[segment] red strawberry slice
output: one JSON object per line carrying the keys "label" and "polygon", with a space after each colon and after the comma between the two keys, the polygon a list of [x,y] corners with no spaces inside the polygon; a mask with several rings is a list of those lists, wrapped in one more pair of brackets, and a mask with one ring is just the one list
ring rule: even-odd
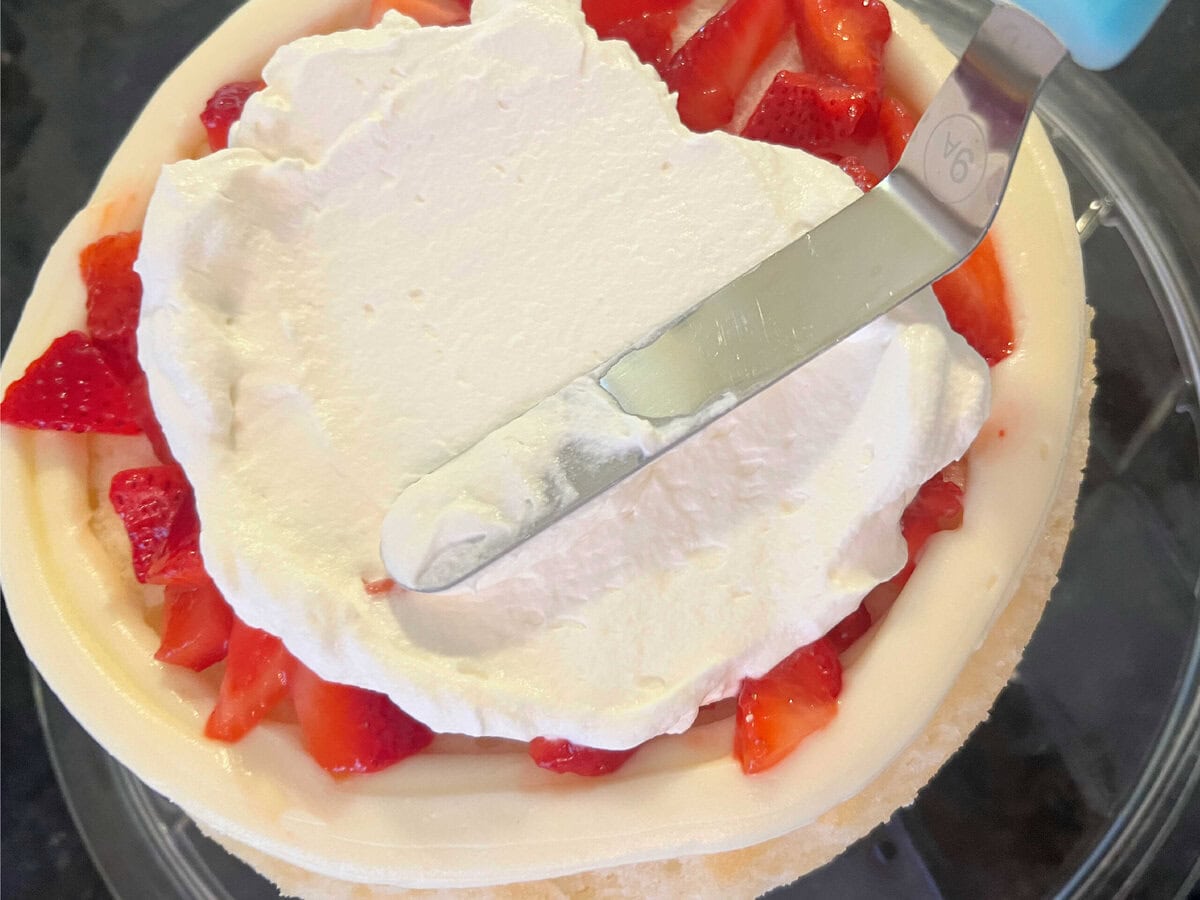
{"label": "red strawberry slice", "polygon": [[872,623],[871,615],[864,601],[858,608],[843,619],[825,637],[839,654],[844,652],[868,631]]}
{"label": "red strawberry slice", "polygon": [[145,583],[201,583],[205,578],[198,548],[199,523],[196,517],[192,490],[181,468],[175,464],[123,470],[114,475],[110,486],[109,499],[124,524],[131,540],[133,569],[138,581]]}
{"label": "red strawberry slice", "polygon": [[233,82],[221,86],[208,100],[200,118],[206,130],[210,149],[216,151],[227,148],[229,131],[232,124],[240,119],[245,105],[250,96],[264,88],[266,84],[260,80]]}
{"label": "red strawberry slice", "polygon": [[88,329],[93,338],[110,338],[119,337],[136,328],[139,314],[142,290],[140,278],[133,268],[140,245],[141,231],[133,231],[108,235],[87,246],[80,254],[80,271],[87,290]]}
{"label": "red strawberry slice", "polygon": [[762,772],[777,764],[811,734],[824,727],[835,717],[842,683],[842,670],[836,647],[825,638],[797,650],[762,677],[744,679],[739,692],[735,724],[734,753],[746,774]]}
{"label": "red strawberry slice", "polygon": [[73,331],[57,338],[43,354],[28,367],[21,378],[9,385],[0,408],[0,421],[32,429],[123,434],[136,434],[141,431],[126,388],[99,350],[82,332]]}
{"label": "red strawberry slice", "polygon": [[163,634],[155,658],[160,661],[200,671],[226,657],[234,617],[232,611],[210,579],[198,585],[168,584],[165,589]]}
{"label": "red strawberry slice", "polygon": [[411,18],[423,26],[451,26],[469,23],[471,0],[372,0],[368,21],[368,27],[372,27],[380,22],[386,12],[395,10]]}
{"label": "red strawberry slice", "polygon": [[[965,482],[965,466],[961,460],[950,464],[922,486],[902,516],[901,527],[908,551],[906,564],[894,577],[872,589],[859,608],[878,617],[892,605],[913,573],[922,550],[930,537],[937,532],[959,528],[963,519],[962,495]],[[830,637],[837,641],[837,635],[831,633]]]}
{"label": "red strawberry slice", "polygon": [[279,639],[262,630],[249,627],[235,616],[230,634],[224,675],[220,686],[218,700],[206,723],[205,734],[210,738],[231,742],[239,740],[282,700],[287,691],[295,661]]}
{"label": "red strawberry slice", "polygon": [[672,56],[674,29],[677,23],[676,11],[688,0],[584,0],[582,5],[586,20],[602,39],[620,39],[628,42],[641,62],[654,66],[661,76]]}
{"label": "red strawberry slice", "polygon": [[681,120],[693,131],[704,132],[722,127],[732,119],[736,100],[754,71],[777,44],[789,20],[786,0],[731,0],[684,44],[669,63],[664,77],[670,90],[678,95],[677,104]]}
{"label": "red strawberry slice", "polygon": [[607,32],[620,23],[644,16],[676,11],[687,4],[688,0],[583,0],[582,7],[586,21],[602,38],[607,37]]}
{"label": "red strawberry slice", "polygon": [[989,235],[959,267],[936,282],[933,287],[950,324],[990,365],[994,365],[1009,355],[1014,347],[1014,328],[1006,296],[1006,288],[993,243]]}
{"label": "red strawberry slice", "polygon": [[963,518],[963,487],[948,475],[956,464],[952,464],[921,486],[913,500],[906,509],[901,518],[901,528],[908,550],[906,565],[885,585],[896,591],[909,580],[924,547],[930,537],[940,531],[957,529],[961,526]]}
{"label": "red strawberry slice", "polygon": [[140,370],[128,381],[128,396],[134,417],[149,441],[159,461],[165,463],[175,462],[160,424],[151,403],[146,376]]}
{"label": "red strawberry slice", "polygon": [[530,756],[539,767],[558,773],[567,773],[584,776],[595,776],[607,774],[617,770],[633,755],[637,748],[619,751],[598,749],[575,744],[566,740],[537,737],[529,743],[528,751]]}
{"label": "red strawberry slice", "polygon": [[200,524],[193,500],[181,505],[175,515],[162,546],[151,558],[146,571],[146,582],[153,584],[200,584],[208,578],[203,566],[199,548]]}
{"label": "red strawberry slice", "polygon": [[881,179],[870,170],[857,156],[844,156],[837,160],[837,165],[854,180],[855,184],[865,193],[877,186]]}
{"label": "red strawberry slice", "polygon": [[657,13],[648,13],[619,22],[598,34],[602,39],[620,39],[628,43],[640,61],[653,67],[662,77],[671,60],[673,48],[672,36],[676,23],[676,14],[672,11]]}
{"label": "red strawberry slice", "polygon": [[889,169],[894,168],[910,139],[916,124],[916,120],[903,104],[895,98],[887,98],[882,103],[879,114],[879,129],[883,139],[888,161]]}
{"label": "red strawberry slice", "polygon": [[381,597],[390,594],[397,586],[396,581],[388,576],[384,578],[369,580],[363,580],[364,590],[367,595],[373,597]]}
{"label": "red strawberry slice", "polygon": [[796,22],[796,32],[806,70],[835,77],[849,84],[878,93],[882,87],[882,54],[891,32],[890,16],[881,0],[791,0]]}
{"label": "red strawberry slice", "polygon": [[84,249],[80,256],[80,271],[87,290],[87,326],[92,340],[106,357],[119,376],[127,383],[141,370],[137,362],[136,331],[142,296],[142,284],[133,267],[140,244],[140,231],[132,231],[105,236]]}
{"label": "red strawberry slice", "polygon": [[820,155],[829,154],[850,138],[867,139],[877,120],[877,101],[874,94],[861,88],[851,86],[831,77],[804,72],[781,71],[775,77],[755,109],[742,133],[745,137],[798,148]]}
{"label": "red strawberry slice", "polygon": [[914,563],[931,535],[941,531],[959,529],[963,520],[963,488],[939,473],[924,483],[901,517],[901,528],[909,549],[910,563]]}
{"label": "red strawberry slice", "polygon": [[383,694],[347,685],[325,681],[298,661],[294,668],[291,682],[292,694],[305,748],[317,763],[333,774],[369,773],[383,769],[425,748],[433,740],[433,732],[404,712]]}

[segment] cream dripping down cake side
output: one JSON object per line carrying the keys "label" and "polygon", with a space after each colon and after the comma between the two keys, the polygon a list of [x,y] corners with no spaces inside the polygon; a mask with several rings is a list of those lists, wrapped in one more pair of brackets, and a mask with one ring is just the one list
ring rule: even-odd
{"label": "cream dripping down cake side", "polygon": [[[983,718],[1015,665],[1048,597],[1070,526],[1086,443],[1091,368],[1079,251],[1065,182],[1043,130],[1033,123],[992,235],[964,266],[452,592],[425,596],[396,588],[379,552],[383,517],[402,488],[847,205],[884,175],[954,59],[908,11],[872,0],[737,0],[724,6],[675,0],[482,0],[250,1],[193,53],[156,93],[45,263],[3,367],[4,585],[16,630],[49,686],[108,751],[290,894],[317,897],[385,896],[436,888],[499,896],[752,896],[819,866],[910,799]],[[596,431],[581,442],[634,439]]]}

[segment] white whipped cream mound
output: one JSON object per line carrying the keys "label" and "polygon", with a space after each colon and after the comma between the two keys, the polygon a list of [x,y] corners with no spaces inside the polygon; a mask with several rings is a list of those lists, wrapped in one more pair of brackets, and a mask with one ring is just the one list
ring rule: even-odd
{"label": "white whipped cream mound", "polygon": [[369,594],[363,584],[384,577],[380,532],[388,508],[405,487],[691,305],[854,199],[858,191],[841,171],[801,152],[683,129],[662,83],[619,42],[599,42],[579,14],[549,1],[477,0],[469,27],[425,28],[392,14],[376,29],[303,39],[280,49],[263,73],[268,88],[250,100],[226,152],[165,167],[147,212],[138,269],[144,284],[139,353],[164,430],[196,490],[206,566],[241,618],[281,636],[293,653],[325,678],[380,690],[437,731],[527,739],[548,734],[599,747],[624,748],[689,725],[698,709],[827,631],[905,560],[898,516],[921,483],[965,451],[987,414],[987,367],[947,325],[931,294],[915,298],[724,418],[650,467],[484,571],[470,590],[449,595]]}

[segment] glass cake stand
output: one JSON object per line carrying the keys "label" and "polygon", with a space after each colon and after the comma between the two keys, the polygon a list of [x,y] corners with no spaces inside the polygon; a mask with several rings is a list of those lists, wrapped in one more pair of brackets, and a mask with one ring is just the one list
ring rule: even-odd
{"label": "glass cake stand", "polygon": [[[1058,585],[1014,679],[1000,696],[990,717],[916,799],[830,864],[772,895],[781,898],[886,896],[891,897],[1184,896],[1200,875],[1200,573],[1200,461],[1196,386],[1200,376],[1200,189],[1158,139],[1100,79],[1067,63],[1038,103],[1067,171],[1077,212],[1098,350],[1098,391],[1092,412],[1092,442],[1075,525]],[[81,833],[111,892],[118,898],[265,898],[278,896],[268,883],[205,837],[179,809],[152,792],[94,743],[35,677],[37,707],[57,775]],[[940,25],[946,44],[961,50],[984,7],[973,0],[914,0],[909,4]]]}

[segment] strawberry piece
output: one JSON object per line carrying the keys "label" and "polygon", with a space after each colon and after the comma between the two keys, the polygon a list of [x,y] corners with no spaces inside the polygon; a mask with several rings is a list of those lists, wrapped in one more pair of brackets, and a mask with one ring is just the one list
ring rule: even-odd
{"label": "strawberry piece", "polygon": [[878,93],[882,88],[882,53],[891,33],[890,16],[881,0],[791,0],[796,22],[796,32],[806,70],[835,77],[849,84]]}
{"label": "strawberry piece", "polygon": [[397,586],[396,580],[388,577],[368,581],[364,579],[363,583],[365,592],[368,596],[375,597],[385,596],[392,592]]}
{"label": "strawberry piece", "polygon": [[451,26],[469,23],[471,0],[372,0],[368,20],[368,27],[372,27],[379,23],[387,11],[395,10],[411,18],[423,26]]}
{"label": "strawberry piece", "polygon": [[333,774],[369,773],[383,769],[425,748],[433,740],[433,731],[401,710],[386,695],[352,686],[325,681],[297,661],[292,674],[291,689],[305,749],[318,764]]}
{"label": "strawberry piece", "polygon": [[844,652],[868,631],[872,623],[871,615],[864,601],[855,611],[851,613],[838,623],[825,637],[839,654]]}
{"label": "strawberry piece", "polygon": [[804,72],[781,71],[775,77],[756,107],[742,133],[745,137],[798,148],[820,155],[827,154],[852,137],[865,139],[877,120],[877,101],[874,95],[861,88],[851,86],[830,77]]}
{"label": "strawberry piece", "polygon": [[170,450],[164,433],[153,408],[149,397],[147,378],[140,370],[128,381],[128,396],[135,420],[148,439],[159,461],[163,463],[173,463],[175,460]]}
{"label": "strawberry piece", "polygon": [[657,13],[648,13],[625,20],[614,25],[602,33],[598,32],[600,37],[606,39],[620,39],[628,43],[640,61],[651,66],[662,76],[671,60],[673,47],[672,35],[676,24],[676,14],[672,11]]}
{"label": "strawberry piece", "polygon": [[748,678],[743,681],[738,696],[735,723],[734,754],[747,775],[770,769],[784,758],[809,735],[826,726],[835,717],[842,684],[842,668],[834,644],[825,638],[797,650],[760,678]]}
{"label": "strawberry piece", "polygon": [[603,38],[609,36],[605,34],[621,23],[644,16],[676,11],[687,4],[688,0],[583,0],[582,7],[586,21]]}
{"label": "strawberry piece", "polygon": [[879,113],[879,130],[883,138],[889,169],[894,168],[910,139],[917,121],[899,100],[889,97],[883,101]]}
{"label": "strawberry piece", "polygon": [[110,501],[124,524],[131,541],[133,570],[138,581],[144,583],[166,583],[171,582],[200,583],[205,578],[198,548],[199,523],[196,517],[192,490],[181,468],[177,464],[122,470],[113,476],[109,493]]}
{"label": "strawberry piece", "polygon": [[233,82],[223,85],[209,98],[203,111],[200,115],[200,119],[206,130],[210,149],[215,151],[227,148],[229,131],[232,124],[240,119],[245,105],[250,96],[264,88],[266,84],[260,80]]}
{"label": "strawberry piece", "polygon": [[584,0],[582,7],[587,21],[601,39],[621,39],[629,44],[641,62],[654,66],[660,74],[664,73],[672,56],[673,44],[672,35],[677,22],[676,12],[687,0]]}
{"label": "strawberry piece", "polygon": [[255,726],[285,696],[293,671],[295,661],[279,639],[262,630],[250,627],[235,616],[229,638],[225,672],[221,683],[217,702],[205,725],[205,736],[230,743],[239,740]]}
{"label": "strawberry piece", "polygon": [[933,288],[952,328],[964,337],[968,342],[990,365],[994,365],[1011,353],[1014,346],[1014,328],[1006,297],[1006,289],[993,242],[989,235],[959,267],[934,283]]}
{"label": "strawberry piece", "polygon": [[858,158],[854,156],[844,156],[837,160],[837,165],[854,180],[855,184],[865,193],[876,187],[881,179],[876,175]]}
{"label": "strawberry piece", "polygon": [[736,100],[752,74],[779,41],[789,19],[785,0],[731,0],[685,43],[670,61],[664,77],[669,89],[677,94],[677,105],[681,120],[693,131],[704,132],[722,127],[732,119]]}
{"label": "strawberry piece", "polygon": [[141,371],[137,361],[136,329],[141,305],[142,289],[140,278],[133,268],[138,252],[141,234],[138,230],[105,236],[84,249],[80,256],[80,271],[87,290],[87,325],[92,341],[104,355],[120,378],[128,384]]}
{"label": "strawberry piece", "polygon": [[953,464],[924,483],[901,517],[901,529],[908,548],[908,556],[905,566],[885,584],[897,589],[906,584],[914,570],[922,550],[930,537],[940,531],[956,529],[961,526],[963,518],[963,487],[947,476],[955,464]]}
{"label": "strawberry piece", "polygon": [[[960,460],[950,464],[923,485],[902,515],[901,527],[908,551],[907,560],[903,568],[889,580],[875,587],[866,597],[860,607],[870,617],[872,610],[877,617],[890,607],[912,575],[924,546],[932,535],[940,531],[956,529],[961,526],[963,518],[962,498],[965,481],[965,466]],[[849,621],[849,618],[835,628],[835,632]],[[837,641],[839,637],[832,632],[829,637]]]}
{"label": "strawberry piece", "polygon": [[538,737],[529,742],[528,753],[539,767],[558,773],[568,773],[584,776],[595,776],[607,774],[617,770],[633,755],[637,748],[617,751],[593,748],[575,744],[567,740]]}
{"label": "strawberry piece", "polygon": [[28,367],[21,378],[9,385],[0,408],[0,421],[32,429],[123,434],[136,434],[141,431],[126,388],[99,350],[82,332],[72,331],[57,338],[43,354]]}
{"label": "strawberry piece", "polygon": [[226,657],[234,617],[232,611],[210,579],[198,585],[168,584],[165,589],[163,630],[160,645],[154,656],[159,661],[201,671]]}
{"label": "strawberry piece", "polygon": [[938,473],[921,486],[913,500],[902,515],[901,524],[902,532],[909,548],[910,562],[914,563],[929,537],[938,532],[960,528],[963,520],[962,487]]}
{"label": "strawberry piece", "polygon": [[140,245],[140,230],[109,235],[87,246],[80,255],[80,269],[87,291],[87,322],[92,343],[97,347],[117,376],[126,385],[134,420],[150,441],[160,462],[174,461],[149,399],[146,380],[137,359],[136,329],[140,312],[142,293],[141,279],[133,269]]}
{"label": "strawberry piece", "polygon": [[208,579],[200,554],[199,545],[200,524],[193,500],[181,505],[174,516],[163,544],[151,558],[146,570],[146,583],[157,584],[199,584]]}
{"label": "strawberry piece", "polygon": [[93,340],[120,337],[137,327],[142,291],[141,279],[133,269],[140,245],[141,231],[132,231],[108,235],[87,246],[80,254],[80,271],[87,290],[87,325]]}

